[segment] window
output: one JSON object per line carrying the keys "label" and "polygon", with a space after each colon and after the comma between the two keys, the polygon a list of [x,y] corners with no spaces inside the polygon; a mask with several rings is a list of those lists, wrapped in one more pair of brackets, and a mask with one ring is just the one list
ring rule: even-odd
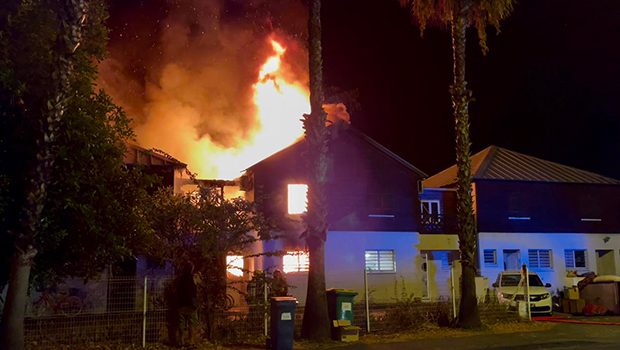
{"label": "window", "polygon": [[366,269],[370,272],[396,272],[395,254],[394,250],[367,250],[365,253],[365,263]]}
{"label": "window", "polygon": [[430,215],[435,216],[435,217],[441,214],[440,200],[422,200],[421,203],[421,212],[423,217]]}
{"label": "window", "polygon": [[497,266],[497,253],[495,249],[485,249],[483,253],[484,257],[484,265],[487,266]]}
{"label": "window", "polygon": [[227,273],[231,274],[231,275],[240,277],[243,276],[243,272],[244,264],[243,256],[235,255],[230,255],[226,257],[227,269]]}
{"label": "window", "polygon": [[288,184],[288,214],[301,214],[307,211],[307,196],[308,186],[304,184]]}
{"label": "window", "polygon": [[283,270],[285,273],[306,272],[309,270],[309,256],[307,252],[299,251],[294,251],[292,252],[287,252],[287,254],[283,256]]}
{"label": "window", "polygon": [[551,250],[529,250],[528,252],[529,268],[541,268],[552,269],[552,257]]}
{"label": "window", "polygon": [[370,194],[368,202],[369,217],[394,217],[393,200],[393,194]]}
{"label": "window", "polygon": [[576,250],[572,249],[570,250],[566,249],[565,252],[565,263],[567,268],[587,269],[587,255],[586,250]]}

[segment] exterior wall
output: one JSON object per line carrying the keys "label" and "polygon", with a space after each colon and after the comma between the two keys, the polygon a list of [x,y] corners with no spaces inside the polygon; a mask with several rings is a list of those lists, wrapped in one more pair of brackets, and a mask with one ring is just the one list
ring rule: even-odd
{"label": "exterior wall", "polygon": [[[480,232],[553,232],[564,233],[569,232],[612,233],[620,231],[620,186],[587,184],[553,183],[543,183],[519,181],[506,181],[476,180],[478,228]],[[529,220],[509,220],[509,217],[529,217]],[[585,221],[581,219],[593,219],[601,221]]]}
{"label": "exterior wall", "polygon": [[[329,209],[328,220],[331,229],[341,231],[394,231],[417,232],[419,225],[420,206],[417,194],[417,181],[421,179],[419,174],[404,166],[358,137],[342,130],[339,136],[330,141],[330,148],[326,190]],[[248,176],[253,179],[253,192],[250,197],[257,199],[265,196],[269,201],[264,207],[265,212],[286,217],[287,199],[287,184],[306,184],[305,165],[302,154],[307,144],[302,141],[264,160],[248,170]],[[371,207],[377,198],[390,203],[388,208],[378,209]],[[393,217],[373,217],[387,214]]]}
{"label": "exterior wall", "polygon": [[[449,270],[442,269],[440,261],[428,260],[428,274],[422,270],[423,261],[420,251],[451,251],[458,250],[458,240],[456,235],[421,235],[417,232],[329,231],[325,251],[326,277],[326,287],[354,290],[358,292],[358,300],[364,299],[364,285],[365,251],[370,250],[382,249],[395,251],[396,273],[368,273],[368,282],[371,298],[376,301],[385,301],[401,295],[403,280],[407,294],[413,293],[416,298],[424,298],[426,291],[426,277],[429,281],[430,298],[449,297]],[[296,286],[288,291],[304,305],[307,288],[307,273],[289,273],[286,275],[288,285]],[[259,257],[255,263],[256,268],[282,269],[282,257]],[[265,251],[287,250],[285,240],[264,242]]]}
{"label": "exterior wall", "polygon": [[574,233],[527,233],[517,232],[513,233],[503,232],[479,232],[480,254],[485,249],[497,249],[497,266],[486,266],[481,260],[481,272],[483,276],[488,277],[490,286],[495,281],[498,273],[504,270],[504,264],[503,249],[520,249],[521,264],[525,262],[528,266],[528,249],[551,249],[553,262],[551,269],[531,269],[539,274],[543,282],[552,284],[552,291],[563,288],[566,271],[575,269],[565,268],[564,249],[587,249],[587,269],[596,272],[597,266],[596,250],[612,250],[615,261],[616,274],[620,274],[620,234]]}

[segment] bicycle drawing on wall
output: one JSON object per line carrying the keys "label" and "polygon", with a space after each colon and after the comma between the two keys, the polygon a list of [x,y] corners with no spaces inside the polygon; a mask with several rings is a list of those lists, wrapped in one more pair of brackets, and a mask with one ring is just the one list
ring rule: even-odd
{"label": "bicycle drawing on wall", "polygon": [[69,292],[58,292],[54,289],[51,289],[43,291],[38,299],[30,304],[27,313],[33,317],[39,317],[53,315],[63,315],[71,317],[79,315],[82,311],[84,307],[82,300],[72,293],[73,288],[71,288]]}

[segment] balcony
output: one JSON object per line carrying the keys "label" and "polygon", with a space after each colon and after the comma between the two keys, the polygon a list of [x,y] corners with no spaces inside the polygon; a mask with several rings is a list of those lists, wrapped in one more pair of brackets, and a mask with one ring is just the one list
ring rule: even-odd
{"label": "balcony", "polygon": [[456,234],[458,229],[457,222],[457,215],[428,214],[422,214],[421,220],[420,233],[427,234]]}

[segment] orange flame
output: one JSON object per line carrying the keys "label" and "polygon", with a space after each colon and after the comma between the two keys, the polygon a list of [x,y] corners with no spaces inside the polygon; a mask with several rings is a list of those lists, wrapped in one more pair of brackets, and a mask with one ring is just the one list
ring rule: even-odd
{"label": "orange flame", "polygon": [[290,145],[303,136],[302,115],[310,112],[309,99],[309,93],[307,87],[298,82],[290,81],[282,65],[282,57],[287,50],[275,40],[270,40],[274,53],[261,67],[257,81],[253,86],[253,101],[257,110],[258,127],[250,134],[250,141],[244,143],[234,150],[228,150],[220,154],[204,154],[217,173],[199,173],[200,177],[215,177],[223,179],[233,179],[241,175],[242,170]]}

